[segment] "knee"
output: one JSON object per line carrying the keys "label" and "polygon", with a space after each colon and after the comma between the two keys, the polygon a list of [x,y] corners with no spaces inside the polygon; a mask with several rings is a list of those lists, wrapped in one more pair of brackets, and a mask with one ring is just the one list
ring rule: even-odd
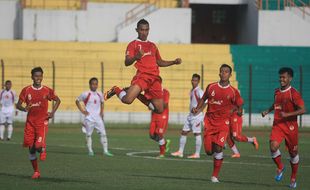
{"label": "knee", "polygon": [[182,130],[181,135],[186,136],[187,136],[188,132],[187,131],[183,131]]}
{"label": "knee", "polygon": [[206,154],[210,156],[213,155],[213,152],[208,150],[207,149]]}
{"label": "knee", "polygon": [[270,151],[272,152],[276,152],[279,148],[279,146],[275,143],[271,143],[270,146]]}

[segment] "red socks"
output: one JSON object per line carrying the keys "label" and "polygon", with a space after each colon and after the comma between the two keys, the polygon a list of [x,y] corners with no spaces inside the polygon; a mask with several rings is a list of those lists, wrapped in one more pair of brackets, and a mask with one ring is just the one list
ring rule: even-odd
{"label": "red socks", "polygon": [[294,164],[291,162],[290,162],[292,170],[291,178],[291,182],[293,179],[295,182],[296,178],[298,169],[298,163]]}
{"label": "red socks", "polygon": [[213,176],[217,178],[218,178],[218,175],[220,171],[223,160],[224,159],[217,160],[219,159],[214,158],[214,166],[212,176]]}
{"label": "red socks", "polygon": [[35,160],[31,160],[31,162],[33,169],[35,172],[39,171],[37,160],[36,158]]}
{"label": "red socks", "polygon": [[278,156],[274,158],[272,158],[275,163],[277,166],[278,170],[282,170],[284,166],[281,160],[281,155]]}

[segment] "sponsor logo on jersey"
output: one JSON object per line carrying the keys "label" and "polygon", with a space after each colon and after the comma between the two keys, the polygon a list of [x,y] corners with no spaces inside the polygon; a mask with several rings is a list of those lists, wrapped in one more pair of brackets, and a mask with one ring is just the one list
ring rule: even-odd
{"label": "sponsor logo on jersey", "polygon": [[223,101],[224,100],[219,100],[217,101],[213,99],[211,99],[210,102],[210,104],[222,105]]}
{"label": "sponsor logo on jersey", "polygon": [[275,109],[279,110],[282,110],[282,106],[280,105],[274,105],[274,109],[277,110]]}

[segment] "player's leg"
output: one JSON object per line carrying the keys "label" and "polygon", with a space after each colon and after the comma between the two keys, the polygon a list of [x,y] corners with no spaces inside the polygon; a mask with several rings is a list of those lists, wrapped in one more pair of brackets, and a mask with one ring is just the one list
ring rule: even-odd
{"label": "player's leg", "polygon": [[35,127],[35,144],[34,144],[36,151],[40,153],[40,160],[43,161],[46,159],[46,136],[48,132],[48,121],[44,121],[44,123],[40,125],[36,126]]}
{"label": "player's leg", "polygon": [[87,120],[86,121],[85,119],[84,124],[86,131],[86,136],[85,134],[87,148],[88,150],[88,155],[90,156],[94,156],[94,152],[92,146],[92,135],[95,125],[95,123],[91,121]]}
{"label": "player's leg", "polygon": [[31,163],[32,167],[34,171],[34,173],[32,177],[34,179],[36,179],[40,177],[40,174],[37,160],[36,151],[34,144],[35,140],[35,130],[33,126],[28,122],[26,122],[24,130],[24,139],[23,146],[29,148],[29,159]]}
{"label": "player's leg", "polygon": [[227,143],[232,151],[234,153],[230,156],[233,158],[240,158],[240,156],[241,156],[239,151],[234,141],[231,133],[227,135]]}
{"label": "player's leg", "polygon": [[214,153],[213,155],[214,161],[213,167],[213,171],[211,179],[212,182],[219,182],[218,177],[223,161],[223,148],[226,141],[227,136],[229,132],[228,125],[226,130],[226,128],[221,129],[215,136],[214,134],[214,141],[212,144],[212,149]]}
{"label": "player's leg", "polygon": [[200,158],[200,154],[202,143],[201,135],[202,123],[202,118],[195,118],[191,121],[191,125],[193,133],[195,137],[195,153],[189,156],[188,157],[188,158],[192,158],[195,159]]}
{"label": "player's leg", "polygon": [[5,118],[4,113],[0,112],[0,140],[4,140],[5,126]]}
{"label": "player's leg", "polygon": [[232,118],[231,125],[232,135],[235,140],[239,142],[247,142],[253,144],[253,145],[257,151],[259,147],[259,145],[256,137],[248,137],[242,134],[242,117],[237,116]]}
{"label": "player's leg", "polygon": [[170,140],[164,138],[164,134],[166,130],[167,124],[168,124],[167,121],[169,120],[165,119],[162,119],[164,120],[157,120],[156,122],[156,126],[155,133],[158,135],[159,139],[158,143],[159,145],[160,153],[159,157],[164,157],[165,153],[169,152]]}
{"label": "player's leg", "polygon": [[12,138],[13,130],[13,114],[9,114],[11,115],[8,115],[7,119],[8,127],[7,128],[8,132],[7,136],[7,140],[10,140]]}
{"label": "player's leg", "polygon": [[295,125],[291,125],[288,130],[290,130],[290,132],[286,133],[285,142],[289,152],[290,156],[290,162],[292,173],[291,172],[290,184],[290,188],[295,188],[297,187],[297,183],[296,181],[297,177],[297,173],[299,164],[298,143],[298,126],[296,123]]}
{"label": "player's leg", "polygon": [[284,172],[285,168],[283,163],[282,162],[281,157],[281,153],[279,149],[281,143],[284,138],[284,135],[282,130],[280,126],[273,126],[272,131],[270,137],[270,149],[272,158],[277,167],[275,179],[276,181],[280,181],[282,179]]}
{"label": "player's leg", "polygon": [[109,152],[108,147],[108,142],[106,133],[105,126],[101,118],[98,118],[98,121],[96,123],[96,128],[100,136],[100,141],[103,147],[103,151],[104,155],[109,156],[113,156],[113,154]]}
{"label": "player's leg", "polygon": [[183,129],[182,129],[180,138],[179,143],[179,147],[178,151],[171,153],[172,156],[178,157],[182,158],[187,139],[187,136],[191,129],[190,123],[190,119],[191,118],[187,117],[184,123]]}

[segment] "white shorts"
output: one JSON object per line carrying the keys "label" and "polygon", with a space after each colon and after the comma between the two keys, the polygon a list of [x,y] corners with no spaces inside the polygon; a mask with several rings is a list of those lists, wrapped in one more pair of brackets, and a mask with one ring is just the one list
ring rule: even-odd
{"label": "white shorts", "polygon": [[13,113],[6,113],[0,112],[0,124],[7,124],[5,123],[9,124],[12,124],[13,122]]}
{"label": "white shorts", "polygon": [[201,133],[203,124],[203,114],[200,114],[196,116],[188,115],[186,120],[185,121],[184,125],[182,130],[186,132],[192,131],[194,133]]}
{"label": "white shorts", "polygon": [[98,119],[94,122],[95,121],[91,121],[87,119],[84,120],[82,128],[83,134],[84,132],[87,136],[91,136],[93,132],[94,129],[96,129],[97,133],[101,135],[106,135],[105,127],[103,122],[101,118],[99,119]]}

